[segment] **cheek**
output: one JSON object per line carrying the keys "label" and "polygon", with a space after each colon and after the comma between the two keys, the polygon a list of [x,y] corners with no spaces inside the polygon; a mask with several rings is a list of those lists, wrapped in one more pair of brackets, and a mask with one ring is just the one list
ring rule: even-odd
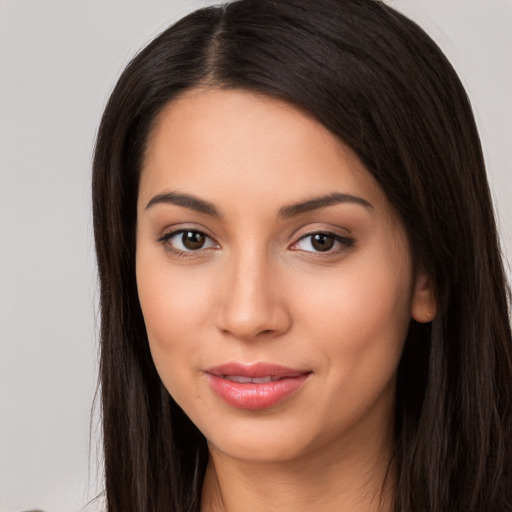
{"label": "cheek", "polygon": [[[368,425],[382,425],[391,412],[394,401],[394,382],[410,320],[410,274],[407,267],[399,269],[396,265],[366,264],[360,266],[351,266],[350,272],[340,268],[340,272],[322,282],[319,275],[305,283],[312,292],[300,295],[304,298],[302,313],[300,317],[301,330],[311,342],[314,347],[315,360],[322,375],[322,385],[325,390],[324,401],[316,403],[314,412],[331,436],[336,436],[341,431],[348,431],[354,426],[364,423],[363,418],[373,418]],[[372,426],[369,431],[362,429],[371,438]]]}
{"label": "cheek", "polygon": [[190,361],[197,357],[199,345],[199,332],[206,323],[212,310],[211,299],[212,295],[205,283],[205,276],[200,272],[184,272],[177,268],[173,268],[161,257],[151,257],[142,250],[137,252],[137,284],[140,304],[143,314],[151,352],[156,367],[165,385],[170,389],[171,382]]}
{"label": "cheek", "polygon": [[[373,376],[381,376],[383,380],[389,379],[395,372],[402,351],[410,320],[411,286],[411,273],[408,263],[395,263],[401,259],[377,260],[362,258],[348,268],[340,268],[336,275],[308,276],[308,282],[303,284],[310,292],[302,295],[304,299],[299,316],[302,320],[304,328],[310,331],[310,336],[317,340],[318,348],[324,353],[326,362],[336,373],[336,378],[353,378],[353,382],[358,382],[358,375],[364,380]],[[296,297],[301,296],[297,291]]]}

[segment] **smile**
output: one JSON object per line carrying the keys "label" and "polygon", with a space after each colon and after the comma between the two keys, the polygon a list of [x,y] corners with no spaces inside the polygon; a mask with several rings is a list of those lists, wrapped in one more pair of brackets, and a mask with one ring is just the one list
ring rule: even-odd
{"label": "smile", "polygon": [[245,365],[237,363],[230,363],[205,370],[208,384],[214,393],[234,408],[250,410],[266,409],[278,404],[297,392],[309,378],[311,371],[297,370],[269,363],[259,363],[252,365]]}
{"label": "smile", "polygon": [[224,375],[221,377],[234,382],[243,383],[253,383],[258,384],[276,381],[281,379],[282,377],[275,376],[257,377],[253,378],[244,376],[236,375]]}

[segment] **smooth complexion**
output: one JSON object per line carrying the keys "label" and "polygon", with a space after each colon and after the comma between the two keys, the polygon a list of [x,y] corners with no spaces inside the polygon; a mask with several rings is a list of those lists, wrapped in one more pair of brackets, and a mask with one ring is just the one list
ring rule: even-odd
{"label": "smooth complexion", "polygon": [[[203,491],[203,511],[378,511],[379,495],[391,455],[396,372],[410,320],[428,321],[435,308],[428,278],[414,269],[406,235],[384,193],[352,151],[310,116],[279,100],[240,90],[201,89],[190,91],[168,105],[159,117],[148,144],[141,176],[138,203],[136,271],[140,300],[154,363],[167,390],[207,438],[211,454]],[[223,376],[226,367],[242,373],[275,364],[305,376],[296,388],[277,400],[237,403],[216,390],[211,379],[223,379],[220,385],[239,387],[243,396],[243,376]],[[257,394],[258,381],[245,384]]]}

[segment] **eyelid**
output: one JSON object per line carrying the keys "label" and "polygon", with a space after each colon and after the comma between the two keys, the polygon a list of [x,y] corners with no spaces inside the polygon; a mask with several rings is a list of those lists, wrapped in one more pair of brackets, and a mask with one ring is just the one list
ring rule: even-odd
{"label": "eyelid", "polygon": [[209,238],[216,241],[214,236],[211,235],[209,230],[204,226],[193,223],[185,223],[181,224],[177,224],[169,225],[159,230],[155,240],[156,242],[161,241],[179,233],[182,232],[190,231],[202,233]]}
{"label": "eyelid", "polygon": [[[201,227],[188,225],[180,225],[178,226],[172,226],[165,229],[162,234],[157,237],[156,242],[162,244],[166,250],[180,256],[192,256],[195,254],[208,250],[220,248],[219,244],[214,237],[208,234],[207,230]],[[201,247],[195,250],[193,249],[181,249],[173,246],[170,242],[171,239],[186,232],[190,232],[199,233],[205,236],[215,246]]]}
{"label": "eyelid", "polygon": [[[336,231],[342,230],[348,234],[350,230],[338,227],[314,226],[310,225],[296,231],[295,241],[288,246],[288,250],[299,251],[314,254],[318,256],[325,256],[334,255],[354,245],[355,239],[351,236],[345,236]],[[163,245],[167,251],[180,255],[187,256],[191,256],[208,250],[221,248],[220,245],[214,237],[210,235],[207,229],[202,226],[185,224],[169,226],[162,231],[155,241]],[[169,242],[172,238],[184,233],[188,231],[203,234],[209,242],[209,246],[196,249],[182,249],[175,247]],[[309,250],[297,247],[300,242],[317,234],[328,235],[333,237],[338,249],[334,247],[323,251],[313,249]],[[302,232],[302,234],[296,234]]]}
{"label": "eyelid", "polygon": [[[355,242],[355,238],[341,235],[330,229],[324,229],[318,228],[309,231],[299,236],[289,247],[290,250],[300,251],[317,255],[333,255],[343,251],[343,250],[353,246]],[[314,250],[309,250],[295,247],[301,242],[318,234],[333,236],[335,243],[342,244],[341,248],[332,248],[325,251]]]}

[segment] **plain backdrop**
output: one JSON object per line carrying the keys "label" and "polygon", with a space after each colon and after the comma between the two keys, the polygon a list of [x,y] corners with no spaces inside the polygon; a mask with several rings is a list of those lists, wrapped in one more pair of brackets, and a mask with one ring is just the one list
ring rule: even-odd
{"label": "plain backdrop", "polygon": [[[91,223],[90,188],[90,166],[94,138],[102,109],[115,82],[126,63],[145,43],[186,12],[213,2],[194,0],[145,1],[141,0],[0,0],[0,511],[11,512],[38,506],[49,512],[76,512],[101,489],[101,469],[97,472],[98,421],[90,421],[97,371],[96,306],[97,290]],[[457,69],[470,96],[480,130],[506,254],[512,257],[512,60],[512,0],[388,0],[391,4],[415,20],[437,41]]]}

